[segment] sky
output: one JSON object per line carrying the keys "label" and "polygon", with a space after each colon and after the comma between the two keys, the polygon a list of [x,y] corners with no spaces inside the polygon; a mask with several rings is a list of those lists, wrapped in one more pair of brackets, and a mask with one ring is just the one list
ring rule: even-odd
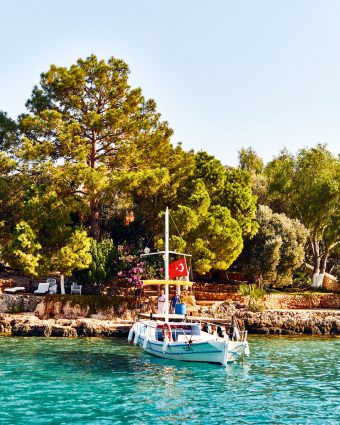
{"label": "sky", "polygon": [[181,142],[184,149],[204,150],[220,159],[224,165],[237,165],[238,151],[243,147],[252,147],[267,163],[285,147],[293,153],[304,147],[325,143],[334,154],[339,154],[340,138],[340,0],[124,0],[0,0],[1,22],[0,110],[6,111],[12,118],[25,111],[25,102],[30,96],[33,86],[39,83],[40,74],[48,70],[49,65],[68,66],[93,53],[101,60],[114,56],[125,60],[131,69],[130,82],[132,87],[141,86],[145,97],[155,99],[158,110],[174,131],[173,143]]}

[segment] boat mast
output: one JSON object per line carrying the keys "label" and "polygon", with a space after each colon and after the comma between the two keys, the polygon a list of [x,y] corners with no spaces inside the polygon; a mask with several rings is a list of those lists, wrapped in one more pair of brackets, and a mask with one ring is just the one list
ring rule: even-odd
{"label": "boat mast", "polygon": [[[166,207],[165,216],[165,253],[164,260],[165,280],[168,281],[169,279],[169,214],[168,207]],[[169,298],[169,285],[165,283],[165,322],[168,322],[169,318],[169,306],[168,302]]]}

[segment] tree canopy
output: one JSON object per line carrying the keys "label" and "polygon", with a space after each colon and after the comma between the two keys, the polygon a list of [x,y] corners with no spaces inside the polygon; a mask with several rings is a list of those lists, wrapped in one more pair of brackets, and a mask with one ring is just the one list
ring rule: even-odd
{"label": "tree canopy", "polygon": [[312,252],[314,265],[314,286],[321,286],[329,254],[339,245],[340,225],[340,213],[339,209],[340,201],[340,161],[330,153],[324,145],[318,145],[317,147],[301,149],[295,157],[286,151],[283,152],[269,163],[266,170],[268,181],[268,188],[271,199],[283,212],[300,220],[308,230],[308,241]]}
{"label": "tree canopy", "polygon": [[[226,168],[215,158],[204,152],[185,152],[179,143],[175,147],[171,142],[172,130],[157,110],[155,100],[145,99],[140,88],[133,88],[128,84],[129,69],[126,63],[116,57],[104,62],[93,55],[68,67],[51,66],[42,76],[26,105],[27,111],[14,121],[4,113],[0,113],[0,141],[2,172],[0,179],[0,236],[4,246],[3,258],[17,267],[25,267],[24,255],[34,255],[36,259],[31,265],[29,273],[35,275],[56,268],[69,275],[76,266],[104,279],[105,273],[96,268],[97,259],[104,248],[91,242],[86,233],[98,241],[109,238],[116,244],[126,242],[140,245],[145,238],[152,233],[160,213],[167,205],[173,211],[184,233],[176,239],[176,246],[186,244],[196,257],[197,271],[204,273],[213,268],[227,268],[242,250],[244,236],[250,237],[258,231],[255,218],[256,200],[251,191],[249,171]],[[21,261],[13,257],[15,249],[23,253]],[[71,249],[79,254],[76,261],[72,260]],[[22,245],[24,239],[29,240],[31,245]],[[88,264],[92,252],[92,267]],[[17,197],[11,196],[17,190]],[[82,242],[84,250],[79,249]]]}
{"label": "tree canopy", "polygon": [[292,271],[302,262],[305,231],[307,227],[309,244],[314,260],[315,276],[323,275],[329,255],[339,248],[339,160],[322,145],[300,150],[296,157],[285,150],[266,165],[251,147],[239,151],[239,166],[235,168],[223,165],[218,159],[206,152],[185,151],[180,144],[172,144],[173,131],[158,111],[155,101],[144,97],[140,88],[132,88],[129,83],[129,68],[125,62],[113,57],[104,62],[93,55],[68,67],[51,66],[41,77],[26,105],[27,111],[15,119],[0,111],[0,239],[1,259],[34,277],[55,270],[97,285],[112,278],[117,246],[131,247],[136,252],[151,234],[151,244],[159,248],[163,242],[159,234],[153,234],[161,213],[168,206],[179,231],[172,225],[171,248],[180,251],[186,250],[192,254],[194,270],[202,275],[213,269],[228,269],[243,251],[242,257],[247,256],[249,268],[260,281],[284,285],[291,281]]}
{"label": "tree canopy", "polygon": [[259,230],[252,240],[246,241],[242,259],[243,265],[243,269],[255,277],[260,287],[270,284],[277,287],[289,285],[292,281],[293,272],[302,264],[305,254],[304,247],[307,237],[307,229],[296,219],[290,219],[284,214],[273,213],[269,207],[260,205],[257,212],[257,220],[259,224]]}
{"label": "tree canopy", "polygon": [[[36,170],[37,165],[56,169],[65,187],[81,200],[88,210],[91,233],[97,240],[100,235],[100,210],[106,196],[116,185],[115,178],[118,173],[132,173],[128,176],[140,185],[144,184],[142,170],[159,161],[152,162],[163,155],[169,154],[172,149],[169,141],[172,131],[166,122],[161,120],[154,101],[144,99],[140,88],[132,89],[128,83],[129,70],[126,63],[116,58],[110,58],[107,62],[99,60],[93,55],[85,60],[81,59],[68,68],[52,65],[48,71],[42,74],[40,84],[34,88],[32,95],[26,105],[30,113],[19,116],[19,124],[21,131],[21,143],[20,158]],[[157,186],[159,174],[156,165],[153,176],[152,186]]]}
{"label": "tree canopy", "polygon": [[257,232],[257,224],[255,219],[256,207],[256,199],[251,193],[249,173],[241,170],[225,168],[216,158],[204,152],[198,152],[195,156],[195,167],[178,194],[177,205],[172,213],[180,233],[171,237],[171,248],[181,252],[188,250],[193,256],[193,264],[195,271],[201,274],[205,274],[213,268],[217,270],[227,269],[242,251],[244,237],[251,237]]}

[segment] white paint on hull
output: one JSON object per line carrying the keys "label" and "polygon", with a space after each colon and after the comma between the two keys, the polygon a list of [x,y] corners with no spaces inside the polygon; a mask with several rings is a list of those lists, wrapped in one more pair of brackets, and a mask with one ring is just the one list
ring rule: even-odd
{"label": "white paint on hull", "polygon": [[[143,336],[139,336],[138,341],[138,345],[142,347],[147,353],[163,358],[174,360],[197,362],[203,362],[224,364],[225,360],[225,354],[224,350],[225,342],[202,342],[189,344],[187,343],[168,343],[167,346],[166,351],[163,351],[163,342],[153,341],[148,340],[146,344]],[[228,345],[227,362],[235,361],[245,354],[245,350],[248,344],[229,340]]]}

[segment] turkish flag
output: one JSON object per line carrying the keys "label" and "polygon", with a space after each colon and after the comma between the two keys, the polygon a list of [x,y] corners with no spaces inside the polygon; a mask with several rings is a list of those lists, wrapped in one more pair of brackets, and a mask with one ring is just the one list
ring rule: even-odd
{"label": "turkish flag", "polygon": [[169,278],[172,279],[176,277],[187,276],[188,274],[188,272],[185,258],[182,258],[182,259],[174,261],[173,262],[169,264]]}

